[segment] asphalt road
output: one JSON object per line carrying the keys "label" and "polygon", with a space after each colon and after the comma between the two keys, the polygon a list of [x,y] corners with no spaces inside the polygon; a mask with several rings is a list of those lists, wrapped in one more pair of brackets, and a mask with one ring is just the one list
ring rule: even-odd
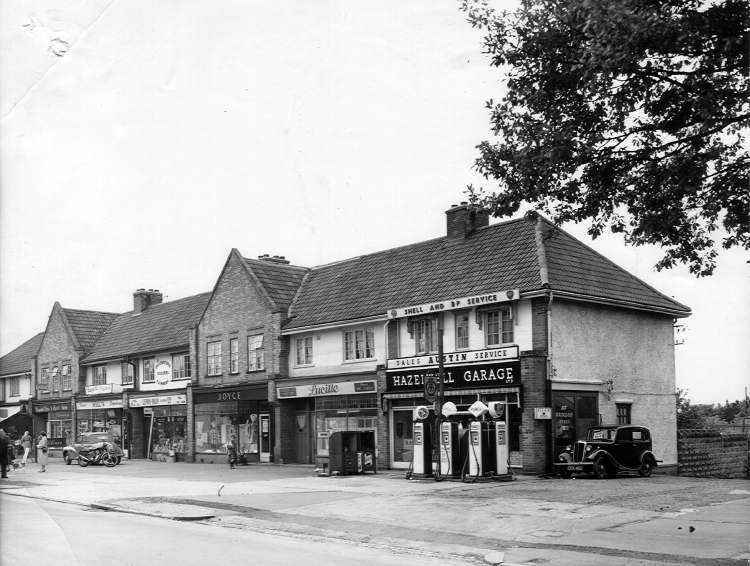
{"label": "asphalt road", "polygon": [[189,566],[205,566],[209,564],[256,564],[285,566],[297,563],[326,566],[341,565],[385,566],[398,563],[419,566],[445,565],[444,560],[415,552],[404,553],[329,540],[322,542],[185,522],[87,509],[80,506],[9,496],[0,494],[0,539],[2,543],[0,562],[3,566],[33,565],[38,566],[123,566],[151,564]]}

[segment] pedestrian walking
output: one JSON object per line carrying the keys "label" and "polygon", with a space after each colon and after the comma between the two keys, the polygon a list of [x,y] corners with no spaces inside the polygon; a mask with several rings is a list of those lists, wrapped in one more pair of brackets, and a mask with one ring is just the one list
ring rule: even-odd
{"label": "pedestrian walking", "polygon": [[38,462],[41,467],[40,472],[45,472],[48,461],[48,448],[47,435],[45,431],[41,432],[37,441],[38,458]]}
{"label": "pedestrian walking", "polygon": [[0,478],[8,478],[7,474],[8,466],[11,461],[11,457],[10,452],[12,445],[9,438],[5,432],[4,429],[0,428]]}
{"label": "pedestrian walking", "polygon": [[227,444],[227,448],[228,462],[230,466],[230,469],[234,469],[236,461],[236,440],[233,434]]}
{"label": "pedestrian walking", "polygon": [[29,454],[32,446],[32,438],[28,430],[24,432],[24,433],[21,439],[21,443],[23,450],[23,455],[21,464],[25,467],[27,460]]}

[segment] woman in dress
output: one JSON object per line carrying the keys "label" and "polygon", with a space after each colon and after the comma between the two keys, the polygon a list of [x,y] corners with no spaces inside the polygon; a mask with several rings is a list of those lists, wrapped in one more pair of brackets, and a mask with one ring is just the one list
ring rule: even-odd
{"label": "woman in dress", "polygon": [[24,432],[24,433],[21,439],[21,443],[24,451],[22,461],[22,466],[25,466],[32,446],[32,438],[28,430]]}
{"label": "woman in dress", "polygon": [[37,443],[38,455],[38,462],[41,467],[40,472],[46,472],[46,466],[48,463],[48,447],[47,436],[46,432],[41,432],[38,439]]}

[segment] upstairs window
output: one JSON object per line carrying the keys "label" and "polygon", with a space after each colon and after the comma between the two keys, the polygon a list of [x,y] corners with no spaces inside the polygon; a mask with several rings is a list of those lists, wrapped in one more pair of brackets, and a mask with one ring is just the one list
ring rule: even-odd
{"label": "upstairs window", "polygon": [[487,346],[497,346],[513,342],[513,322],[510,308],[506,307],[501,309],[486,312],[485,317],[485,337]]}
{"label": "upstairs window", "polygon": [[231,338],[229,342],[230,348],[230,373],[234,374],[239,373],[239,342],[238,338]]}
{"label": "upstairs window", "polygon": [[222,371],[221,346],[221,341],[216,341],[207,343],[207,374],[210,376],[214,376],[221,375]]}
{"label": "upstairs window", "polygon": [[264,369],[264,335],[262,334],[248,336],[247,340],[248,358],[248,371],[258,371]]}
{"label": "upstairs window", "polygon": [[180,353],[172,356],[172,380],[188,379],[191,378],[191,364],[190,355],[187,353]]}
{"label": "upstairs window", "polygon": [[374,336],[374,331],[371,329],[361,329],[361,330],[344,331],[344,343],[345,361],[356,360],[371,359],[375,357]]}
{"label": "upstairs window", "polygon": [[457,313],[454,318],[455,322],[455,346],[456,350],[469,349],[469,313],[463,312],[465,313]]}
{"label": "upstairs window", "polygon": [[135,377],[135,367],[133,364],[124,362],[122,365],[121,374],[122,376],[121,381],[122,385],[130,385],[134,383]]}
{"label": "upstairs window", "polygon": [[422,318],[411,322],[413,336],[415,344],[415,354],[422,354],[437,353],[438,349],[438,341],[437,320],[434,318]]}
{"label": "upstairs window", "polygon": [[94,374],[93,375],[93,385],[103,385],[107,383],[106,372],[106,366],[102,365],[103,366],[95,366],[93,369]]}
{"label": "upstairs window", "polygon": [[60,391],[61,386],[61,382],[59,370],[57,366],[52,368],[51,375],[51,389],[53,392]]}
{"label": "upstairs window", "polygon": [[40,380],[38,386],[39,389],[43,391],[49,391],[49,368],[42,368],[41,371]]}
{"label": "upstairs window", "polygon": [[150,383],[155,381],[155,369],[154,358],[147,358],[143,360],[143,383]]}
{"label": "upstairs window", "polygon": [[10,396],[15,397],[20,396],[20,377],[14,377],[10,379]]}
{"label": "upstairs window", "polygon": [[71,364],[63,364],[61,372],[62,376],[62,390],[67,391],[72,390],[72,379]]}
{"label": "upstairs window", "polygon": [[309,365],[313,364],[313,355],[312,337],[296,338],[296,365]]}

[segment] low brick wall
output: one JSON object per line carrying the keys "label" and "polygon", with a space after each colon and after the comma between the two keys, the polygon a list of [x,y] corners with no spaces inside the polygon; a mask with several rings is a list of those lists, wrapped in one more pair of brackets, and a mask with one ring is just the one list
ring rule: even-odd
{"label": "low brick wall", "polygon": [[678,431],[678,474],[683,476],[704,477],[735,478],[748,478],[748,456],[749,452],[748,437],[741,434],[722,434],[714,430],[691,429]]}

